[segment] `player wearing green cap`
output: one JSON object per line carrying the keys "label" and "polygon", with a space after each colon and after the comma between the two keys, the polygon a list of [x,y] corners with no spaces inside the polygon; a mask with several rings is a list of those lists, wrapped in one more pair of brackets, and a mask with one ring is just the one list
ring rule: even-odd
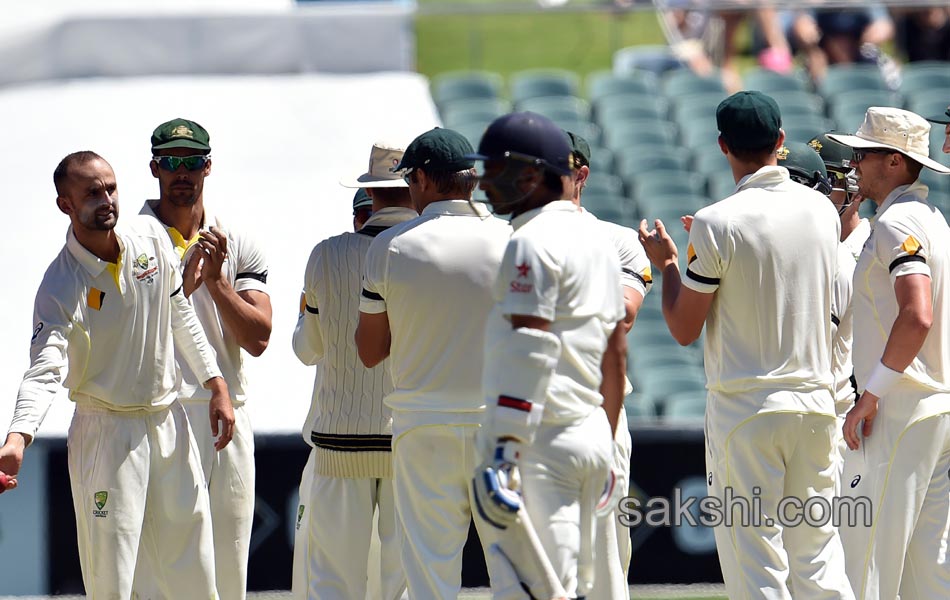
{"label": "player wearing green cap", "polygon": [[[654,231],[647,231],[645,219],[640,226],[640,240],[655,267],[663,271],[663,313],[673,337],[683,346],[697,340],[705,325],[704,361],[707,379],[706,442],[709,496],[724,511],[714,529],[720,562],[729,598],[791,598],[792,588],[797,598],[853,599],[845,574],[843,552],[837,529],[829,521],[786,528],[782,498],[821,498],[830,505],[835,490],[833,461],[835,420],[832,370],[832,299],[840,224],[827,198],[790,180],[788,169],[778,166],[778,152],[785,143],[778,106],[772,98],[755,91],[734,93],[717,107],[719,145],[729,162],[737,185],[734,195],[698,211],[690,227],[686,274],[681,280],[676,246],[659,219]],[[743,515],[735,499],[761,503]]]}

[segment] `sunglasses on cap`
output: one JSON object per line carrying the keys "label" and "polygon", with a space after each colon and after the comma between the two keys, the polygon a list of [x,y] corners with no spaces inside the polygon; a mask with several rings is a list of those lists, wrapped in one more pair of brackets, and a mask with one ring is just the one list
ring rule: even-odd
{"label": "sunglasses on cap", "polygon": [[183,165],[189,171],[196,171],[204,168],[210,158],[210,155],[193,155],[184,157],[170,156],[154,156],[153,159],[162,170],[173,172]]}
{"label": "sunglasses on cap", "polygon": [[853,156],[851,164],[857,163],[863,161],[869,154],[892,154],[897,152],[889,149],[880,148],[858,149],[854,148],[852,151]]}

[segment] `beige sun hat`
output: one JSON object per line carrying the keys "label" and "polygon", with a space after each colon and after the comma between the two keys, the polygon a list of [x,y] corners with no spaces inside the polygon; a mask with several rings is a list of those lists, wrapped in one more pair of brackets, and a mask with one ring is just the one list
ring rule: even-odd
{"label": "beige sun hat", "polygon": [[871,107],[867,109],[864,121],[855,135],[827,134],[832,140],[853,148],[887,148],[906,155],[926,167],[942,174],[950,174],[949,168],[929,158],[929,139],[931,124],[921,116],[906,110],[889,107]]}
{"label": "beige sun hat", "polygon": [[372,147],[369,160],[368,171],[357,177],[349,179],[345,178],[340,180],[342,187],[352,188],[408,187],[402,176],[401,172],[397,172],[395,168],[403,158],[405,148],[400,148],[394,145],[382,142],[377,142]]}

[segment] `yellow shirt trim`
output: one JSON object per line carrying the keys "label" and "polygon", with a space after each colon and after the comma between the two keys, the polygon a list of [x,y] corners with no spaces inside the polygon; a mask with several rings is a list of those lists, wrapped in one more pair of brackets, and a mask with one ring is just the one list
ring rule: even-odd
{"label": "yellow shirt trim", "polygon": [[175,227],[169,227],[168,231],[174,246],[175,250],[179,257],[180,260],[192,245],[197,243],[200,239],[200,233],[198,233],[190,240],[186,240],[183,235]]}

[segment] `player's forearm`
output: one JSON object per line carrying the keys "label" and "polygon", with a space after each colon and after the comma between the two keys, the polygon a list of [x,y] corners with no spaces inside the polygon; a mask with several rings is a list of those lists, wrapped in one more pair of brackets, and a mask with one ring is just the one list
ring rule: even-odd
{"label": "player's forearm", "polygon": [[674,339],[681,345],[685,346],[690,344],[698,338],[698,332],[693,331],[693,327],[689,327],[689,315],[685,314],[684,308],[678,301],[682,288],[682,283],[678,265],[675,260],[671,260],[662,268],[662,310],[669,330]]}
{"label": "player's forearm", "polygon": [[629,333],[635,321],[644,299],[643,295],[639,292],[631,288],[624,286],[623,289],[625,313],[624,319],[622,323],[625,333]]}
{"label": "player's forearm", "polygon": [[907,309],[901,310],[891,329],[881,360],[883,364],[894,371],[903,372],[910,364],[920,351],[932,325],[932,313],[921,306]]}
{"label": "player's forearm", "polygon": [[216,355],[208,340],[194,311],[181,292],[172,297],[172,332],[175,344],[185,361],[202,382],[222,376],[216,361]]}
{"label": "player's forearm", "polygon": [[610,424],[612,435],[615,434],[620,412],[623,408],[623,397],[624,393],[627,349],[626,332],[623,322],[617,324],[617,326],[609,338],[602,360],[601,368],[602,380],[600,391],[603,398],[603,406]]}
{"label": "player's forearm", "polygon": [[243,349],[253,356],[260,356],[268,345],[272,327],[271,315],[266,311],[248,302],[238,294],[224,278],[206,282],[208,290],[213,299],[224,326]]}

